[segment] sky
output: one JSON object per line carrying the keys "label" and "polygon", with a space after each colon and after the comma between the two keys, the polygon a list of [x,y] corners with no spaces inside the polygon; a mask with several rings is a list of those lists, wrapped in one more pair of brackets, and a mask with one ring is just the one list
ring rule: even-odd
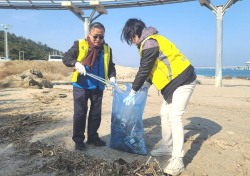
{"label": "sky", "polygon": [[[140,58],[138,49],[135,45],[130,46],[126,43],[121,41],[120,36],[125,23],[130,18],[138,18],[145,22],[146,25],[155,27],[159,32],[175,44],[180,51],[188,58],[194,66],[206,66],[215,67],[216,61],[216,15],[210,10],[204,6],[201,6],[197,0],[193,2],[186,2],[153,6],[113,9],[107,9],[108,14],[102,15],[94,21],[103,23],[106,29],[105,36],[105,42],[112,48],[113,56],[113,61],[118,65],[133,67],[139,67]],[[11,26],[9,32],[22,37],[47,45],[52,48],[65,52],[72,46],[74,41],[84,37],[84,31],[83,22],[69,10],[12,10],[0,9],[0,24],[7,24]],[[223,17],[222,66],[244,66],[246,61],[250,61],[250,0],[241,0],[232,5],[226,12]],[[225,5],[228,0],[210,0],[214,6]],[[85,16],[89,16],[91,12],[90,10],[84,11]],[[0,30],[4,30],[1,26]]]}

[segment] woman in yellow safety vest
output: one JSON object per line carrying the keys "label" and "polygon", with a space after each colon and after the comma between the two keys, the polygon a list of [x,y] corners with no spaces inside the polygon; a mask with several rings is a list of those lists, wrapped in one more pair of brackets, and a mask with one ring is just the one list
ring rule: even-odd
{"label": "woman in yellow safety vest", "polygon": [[127,44],[132,45],[133,44],[137,46],[140,52],[140,66],[136,76],[133,82],[130,94],[123,100],[126,105],[132,105],[135,101],[135,97],[136,93],[140,88],[147,87],[149,88],[151,84],[154,84],[156,88],[160,91],[164,99],[161,108],[162,141],[160,147],[154,149],[149,153],[153,156],[157,156],[168,155],[172,156],[164,171],[166,174],[177,175],[184,171],[185,168],[183,163],[184,151],[183,147],[184,143],[184,131],[182,123],[182,118],[189,100],[196,84],[196,75],[193,67],[190,62],[176,47],[173,43],[158,33],[157,29],[153,27],[146,27],[145,23],[138,19],[129,19],[125,24],[121,36],[121,40],[126,42]]}

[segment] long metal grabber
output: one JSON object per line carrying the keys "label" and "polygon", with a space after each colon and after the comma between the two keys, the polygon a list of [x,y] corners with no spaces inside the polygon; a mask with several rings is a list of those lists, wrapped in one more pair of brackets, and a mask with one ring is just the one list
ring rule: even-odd
{"label": "long metal grabber", "polygon": [[110,81],[109,80],[105,80],[105,79],[93,74],[87,72],[86,75],[87,75],[103,83],[108,86],[115,87],[116,85]]}

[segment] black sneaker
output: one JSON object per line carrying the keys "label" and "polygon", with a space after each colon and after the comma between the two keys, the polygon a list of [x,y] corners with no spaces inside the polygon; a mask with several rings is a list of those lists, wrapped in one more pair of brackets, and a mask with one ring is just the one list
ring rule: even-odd
{"label": "black sneaker", "polygon": [[99,138],[89,139],[87,142],[87,144],[92,144],[96,146],[105,146],[106,144],[106,142],[102,140],[98,137]]}
{"label": "black sneaker", "polygon": [[75,146],[75,150],[81,151],[85,151],[86,149],[86,147],[84,143],[78,143],[80,144],[76,143]]}

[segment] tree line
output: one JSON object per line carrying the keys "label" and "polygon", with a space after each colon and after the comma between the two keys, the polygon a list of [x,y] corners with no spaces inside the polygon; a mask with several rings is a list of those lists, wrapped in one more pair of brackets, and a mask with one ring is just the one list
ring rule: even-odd
{"label": "tree line", "polygon": [[[27,39],[21,36],[16,36],[15,34],[7,33],[8,37],[8,41],[9,57],[13,60],[17,60],[21,59],[28,60],[47,60],[49,54],[58,53],[56,54],[63,53],[60,51],[52,48],[40,42],[36,42],[29,39]],[[0,31],[0,57],[5,57],[5,33],[4,31]],[[19,57],[20,54],[20,59]]]}

